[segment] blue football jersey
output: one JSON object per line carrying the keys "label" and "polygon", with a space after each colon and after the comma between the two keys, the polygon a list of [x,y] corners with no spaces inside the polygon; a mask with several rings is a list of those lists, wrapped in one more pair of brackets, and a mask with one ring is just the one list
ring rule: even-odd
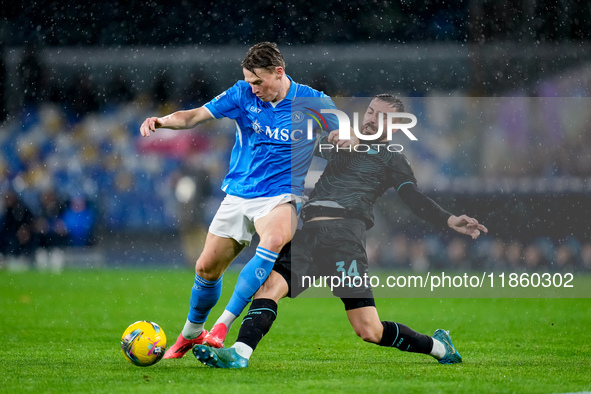
{"label": "blue football jersey", "polygon": [[[291,84],[287,97],[277,103],[264,102],[254,95],[249,84],[242,80],[204,105],[214,118],[227,117],[236,121],[236,140],[232,151],[229,170],[222,184],[222,190],[231,195],[248,198],[277,196],[284,193],[303,194],[305,177],[309,168],[317,141],[316,137],[310,139],[306,131],[305,121],[298,116],[292,116],[292,100],[297,97],[323,98],[325,108],[336,108],[331,99],[323,93],[304,85],[298,84],[289,77]],[[327,116],[327,127],[331,130],[339,129],[336,117]]]}

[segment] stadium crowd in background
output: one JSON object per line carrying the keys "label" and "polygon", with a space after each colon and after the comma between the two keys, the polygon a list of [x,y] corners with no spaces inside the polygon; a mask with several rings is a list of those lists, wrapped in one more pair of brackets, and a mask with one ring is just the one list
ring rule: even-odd
{"label": "stadium crowd in background", "polygon": [[34,211],[19,196],[14,190],[9,189],[1,195],[0,206],[0,267],[7,266],[14,269],[25,269],[34,265],[41,269],[49,268],[60,271],[64,264],[63,250],[70,247],[85,247],[93,245],[96,227],[96,214],[95,210],[84,197],[74,196],[68,200],[60,198],[56,192],[50,189],[42,191],[39,195],[39,201]]}
{"label": "stadium crowd in background", "polygon": [[[215,158],[229,155],[231,127],[221,127],[213,132],[191,134],[187,140],[157,147],[139,145],[133,131],[144,116],[156,107],[174,110],[181,99],[191,102],[203,101],[202,94],[212,94],[200,73],[196,71],[191,87],[178,96],[162,94],[167,83],[166,75],[154,82],[150,92],[137,92],[116,74],[103,91],[82,74],[76,76],[80,81],[72,80],[71,87],[47,86],[47,72],[32,51],[22,63],[31,70],[23,71],[22,88],[36,91],[35,95],[26,95],[22,112],[3,123],[0,135],[0,191],[15,190],[33,212],[41,211],[40,193],[51,188],[64,195],[83,194],[96,208],[98,227],[108,229],[148,228],[153,230],[178,229],[182,221],[175,187],[182,172],[197,173],[204,179],[220,179],[226,168]],[[419,240],[411,235],[404,240],[378,225],[381,239],[392,239],[389,243],[372,244],[372,234],[368,239],[369,251],[375,253],[373,260],[383,267],[398,266],[421,270],[431,267],[465,267],[468,261],[471,268],[492,267],[499,270],[505,267],[525,267],[526,255],[530,265],[549,270],[563,270],[569,267],[579,270],[589,270],[589,243],[575,231],[572,236],[556,236],[549,230],[545,233],[538,231],[536,238],[526,237],[527,232],[517,231],[507,240],[500,231],[495,241],[478,243],[478,247],[464,247],[461,242]],[[584,150],[591,146],[590,133],[577,134],[570,131],[548,137],[557,142],[552,151],[557,154],[556,159],[542,161],[520,159],[522,165],[533,165],[530,175],[560,182],[562,176],[590,177],[591,173]],[[430,151],[419,145],[421,164],[427,165],[425,179],[439,170],[454,176],[462,173],[452,150]],[[211,220],[215,207],[221,197],[218,186],[212,185],[195,206],[199,224],[202,228]],[[487,156],[495,152],[493,163],[507,157],[494,134],[489,134]],[[77,105],[67,98],[66,92],[73,92],[80,89]],[[546,81],[543,89],[564,89],[558,82]],[[533,203],[535,214],[543,215],[543,203]],[[102,97],[98,104],[85,101],[88,96]],[[140,155],[149,155],[148,165],[140,164]],[[156,97],[154,105],[145,99],[148,94]],[[152,196],[141,205],[136,202],[148,195]],[[433,135],[444,143],[446,134]],[[526,151],[530,148],[526,141],[519,146]],[[487,176],[472,169],[474,177]],[[531,157],[540,156],[532,147]],[[506,172],[509,179],[520,175]],[[572,116],[584,116],[585,112],[578,112]],[[489,239],[496,237],[493,227]],[[576,124],[585,124],[582,117]],[[395,244],[398,252],[391,253]],[[110,193],[98,193],[107,189]]]}
{"label": "stadium crowd in background", "polygon": [[[175,190],[183,172],[196,173],[208,180],[219,179],[226,170],[216,157],[229,155],[231,127],[209,132],[171,138],[172,143],[156,147],[139,144],[134,131],[147,113],[176,111],[179,101],[188,106],[202,102],[215,94],[199,69],[191,70],[191,79],[184,89],[171,94],[172,75],[165,71],[143,89],[130,84],[123,74],[114,72],[106,84],[97,84],[84,68],[61,80],[44,64],[40,53],[45,45],[62,45],[79,39],[66,24],[53,27],[55,34],[47,34],[47,20],[29,21],[29,14],[17,12],[17,8],[3,8],[7,21],[0,33],[6,37],[0,50],[0,193],[13,189],[32,212],[41,212],[40,195],[50,188],[63,195],[82,194],[96,210],[98,229],[116,230],[145,228],[155,231],[166,231],[184,226],[181,212],[188,204],[178,200]],[[487,184],[490,178],[506,177],[513,185],[509,192],[525,200],[545,191],[534,187],[539,178],[559,186],[549,197],[556,202],[570,191],[560,189],[563,180],[590,178],[591,172],[588,151],[591,146],[591,133],[586,129],[567,129],[559,125],[544,133],[534,124],[516,131],[508,125],[515,120],[514,102],[507,102],[504,110],[499,112],[495,132],[486,133],[473,151],[454,152],[453,142],[472,133],[469,127],[462,134],[447,130],[431,135],[432,146],[422,145],[416,147],[417,170],[427,183],[437,180],[439,174],[452,179],[468,175]],[[383,267],[399,266],[422,270],[432,267],[470,267],[474,269],[534,266],[549,270],[590,270],[588,234],[580,231],[581,225],[569,233],[556,234],[557,226],[548,226],[545,232],[538,227],[534,237],[527,231],[515,231],[508,236],[492,227],[487,241],[468,247],[453,239],[433,240],[429,233],[425,241],[411,234],[399,235],[376,224],[377,236],[368,235],[369,252],[376,254],[372,260]],[[422,28],[400,39],[438,42],[455,41],[469,33],[469,25],[460,24],[468,11],[463,3],[440,5],[420,17]],[[486,20],[481,26],[482,37],[490,39],[525,37],[550,41],[587,38],[590,30],[581,25],[563,24],[557,15],[549,12],[533,31],[525,32],[517,25],[502,24],[502,34],[492,27],[500,21]],[[540,96],[584,96],[589,90],[589,69],[579,69],[542,80],[534,89]],[[16,98],[5,96],[7,45],[20,46],[23,55],[19,57],[19,102],[17,112],[8,113],[8,101]],[[143,39],[170,41],[167,35],[118,35],[114,26],[101,25],[102,31],[84,38],[89,45],[119,44],[123,36],[132,41],[120,44],[136,44]],[[200,228],[208,224],[221,197],[218,186],[212,183],[193,207]],[[373,40],[388,42],[386,35],[410,32],[411,23],[395,33],[384,28],[384,21],[364,20],[357,28]],[[332,19],[328,5],[317,5],[298,15],[322,26]],[[320,72],[302,81],[330,92],[334,90]],[[279,41],[296,37],[303,43],[324,37],[301,36],[308,32],[288,30]],[[575,110],[568,113],[573,124],[585,127],[587,112]],[[424,11],[403,8],[399,10],[383,10],[382,14],[395,13],[395,20]],[[470,104],[451,97],[459,104],[442,117],[451,117],[458,111],[465,111]],[[548,209],[543,203],[532,203],[534,216],[543,217]],[[489,190],[489,197],[501,200],[510,208],[514,200]],[[273,15],[288,11],[289,5],[277,5],[265,11]],[[577,1],[568,13],[583,12],[589,5]],[[177,3],[167,17],[179,17],[184,6]],[[585,191],[580,189],[573,204],[585,204]],[[29,5],[52,12],[50,1]],[[256,34],[257,26],[241,26],[241,33]],[[543,2],[537,0],[531,12],[537,14]],[[517,120],[526,124],[535,118],[534,114]],[[352,10],[335,10],[340,19]],[[40,29],[19,29],[32,22]],[[561,117],[548,110],[551,122]],[[226,43],[237,37],[219,36]],[[486,146],[483,156],[479,155],[478,146]],[[513,219],[523,225],[525,216]],[[119,9],[136,6],[121,3]],[[149,160],[139,160],[142,155],[149,155]],[[397,202],[392,196],[385,196],[388,201]],[[81,2],[80,7],[96,7]],[[213,10],[206,18],[216,18]],[[468,168],[465,163],[481,163]],[[354,92],[342,91],[346,97]],[[525,17],[519,8],[517,15]]]}

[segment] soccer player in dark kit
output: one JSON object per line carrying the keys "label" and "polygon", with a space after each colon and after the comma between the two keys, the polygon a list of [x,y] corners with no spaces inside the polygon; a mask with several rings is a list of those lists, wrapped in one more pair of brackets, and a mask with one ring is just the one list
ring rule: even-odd
{"label": "soccer player in dark kit", "polygon": [[[390,188],[394,188],[416,216],[441,227],[447,227],[476,239],[481,233],[489,231],[475,219],[464,215],[456,216],[444,210],[432,200],[420,192],[409,162],[403,154],[386,149],[386,132],[368,152],[339,152],[335,149],[323,150],[321,154],[327,161],[327,165],[302,212],[303,226],[281,252],[271,275],[257,292],[240,329],[237,341],[231,348],[216,348],[200,345],[194,347],[193,352],[197,359],[209,366],[221,368],[245,368],[255,348],[271,327],[277,315],[277,301],[286,296],[295,297],[310,285],[303,282],[303,277],[334,276],[338,277],[367,275],[368,265],[365,243],[366,230],[374,225],[373,207],[376,200]],[[447,331],[438,328],[432,337],[419,333],[400,323],[380,320],[370,286],[350,286],[350,282],[343,280],[341,286],[333,287],[333,294],[342,299],[349,320],[355,331],[364,341],[409,352],[429,354],[443,364],[461,363],[461,356],[454,347]],[[386,93],[375,97],[364,114],[362,134],[375,135],[379,123],[386,124],[387,112],[404,112],[404,104],[397,98]],[[381,123],[378,117],[385,117]]]}

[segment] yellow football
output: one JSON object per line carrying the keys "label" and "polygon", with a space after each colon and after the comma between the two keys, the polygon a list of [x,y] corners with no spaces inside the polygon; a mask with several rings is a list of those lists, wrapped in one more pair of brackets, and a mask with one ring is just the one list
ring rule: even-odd
{"label": "yellow football", "polygon": [[152,365],[158,362],[163,356],[166,350],[166,336],[163,330],[156,323],[148,321],[139,321],[130,325],[124,332],[121,338],[121,348],[124,355],[127,360],[135,365],[144,367]]}

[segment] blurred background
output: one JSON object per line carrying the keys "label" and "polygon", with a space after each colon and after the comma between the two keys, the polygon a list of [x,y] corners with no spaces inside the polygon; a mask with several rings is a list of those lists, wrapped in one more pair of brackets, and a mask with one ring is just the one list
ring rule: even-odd
{"label": "blurred background", "polygon": [[[286,60],[288,74],[298,82],[311,85],[333,97],[369,97],[384,91],[400,95],[418,118],[418,142],[404,145],[422,190],[450,212],[475,216],[491,231],[476,242],[436,229],[414,217],[392,190],[376,206],[377,221],[368,241],[369,256],[376,267],[414,269],[591,271],[590,213],[591,201],[591,4],[585,0],[347,1],[250,2],[244,5],[195,1],[151,2],[3,1],[0,14],[0,265],[11,269],[114,266],[191,267],[200,250],[208,226],[223,196],[220,188],[234,140],[234,125],[229,120],[213,121],[190,131],[161,130],[147,140],[139,137],[139,127],[144,118],[200,106],[242,78],[240,63],[247,48],[259,41],[276,41]],[[250,250],[237,263],[247,261]]]}

